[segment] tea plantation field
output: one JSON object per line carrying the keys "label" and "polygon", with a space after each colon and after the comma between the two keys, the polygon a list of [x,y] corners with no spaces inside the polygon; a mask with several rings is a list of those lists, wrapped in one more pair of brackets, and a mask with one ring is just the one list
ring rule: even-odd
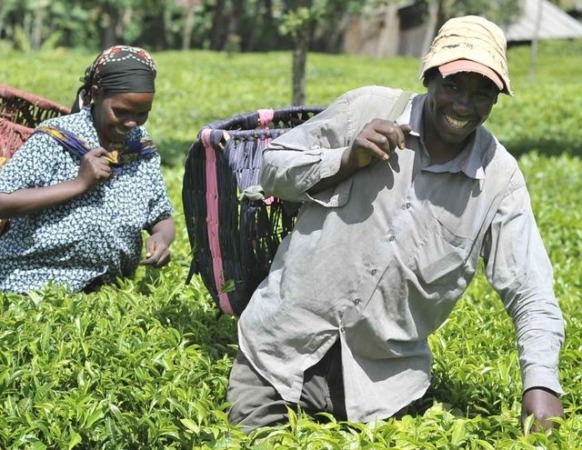
{"label": "tea plantation field", "polygon": [[[378,449],[582,449],[582,441],[582,93],[582,41],[572,42],[542,42],[534,79],[529,76],[529,47],[511,48],[509,56],[515,98],[501,96],[487,125],[516,156],[526,177],[538,223],[555,270],[555,290],[565,316],[567,339],[561,355],[561,379],[565,392],[563,399],[566,415],[558,431],[533,433],[530,421],[519,425],[521,383],[512,325],[497,296],[480,272],[445,325],[429,340],[434,354],[433,384],[414,414],[371,424],[330,422],[321,424],[302,416],[291,416],[290,424],[259,430],[247,437],[227,423],[225,397],[228,373],[236,348],[236,320],[218,313],[200,280],[185,284],[191,257],[180,199],[184,159],[199,129],[206,123],[259,108],[288,106],[291,98],[290,53],[226,54],[200,51],[153,53],[159,67],[156,101],[147,126],[159,146],[164,163],[163,170],[176,211],[178,230],[171,265],[160,271],[140,268],[136,279],[124,282],[120,288],[105,287],[99,293],[70,295],[56,287],[31,296],[0,295],[0,448],[13,449]],[[323,106],[348,89],[367,84],[383,84],[422,92],[418,78],[419,60],[410,58],[378,59],[350,56],[311,54],[308,61],[307,104]],[[0,81],[70,106],[80,77],[95,55],[61,49],[32,54],[15,53],[0,44]]]}

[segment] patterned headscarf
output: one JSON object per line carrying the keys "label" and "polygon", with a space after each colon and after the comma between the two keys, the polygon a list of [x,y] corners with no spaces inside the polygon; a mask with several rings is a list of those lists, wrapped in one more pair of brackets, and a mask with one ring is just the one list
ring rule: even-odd
{"label": "patterned headscarf", "polygon": [[79,80],[84,84],[78,89],[75,102],[72,107],[72,112],[77,112],[83,107],[91,103],[90,87],[94,85],[99,87],[108,93],[144,93],[155,92],[155,79],[157,71],[154,61],[147,51],[138,47],[124,46],[120,45],[111,47],[102,52],[86,70],[84,76]]}

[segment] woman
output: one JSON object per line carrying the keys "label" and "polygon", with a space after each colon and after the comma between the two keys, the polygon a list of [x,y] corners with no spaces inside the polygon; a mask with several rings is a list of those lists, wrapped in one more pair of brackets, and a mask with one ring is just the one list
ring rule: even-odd
{"label": "woman", "polygon": [[[160,158],[143,125],[147,119],[154,99],[156,70],[155,63],[146,51],[136,47],[116,46],[102,52],[86,71],[72,114],[48,120],[41,124],[0,173],[0,218],[10,218],[10,228],[0,239],[0,291],[24,293],[34,289],[41,289],[50,283],[68,286],[73,291],[90,290],[121,277],[132,277],[139,263],[159,267],[168,263],[170,258],[169,247],[175,236],[172,209],[160,171]],[[145,257],[141,259],[143,229],[150,233],[145,245]]]}

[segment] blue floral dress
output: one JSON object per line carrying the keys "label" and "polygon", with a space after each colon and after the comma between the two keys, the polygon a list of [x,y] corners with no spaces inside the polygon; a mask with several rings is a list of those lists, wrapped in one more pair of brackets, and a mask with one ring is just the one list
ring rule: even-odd
{"label": "blue floral dress", "polygon": [[[116,173],[108,180],[98,184],[90,191],[63,204],[27,216],[11,219],[10,228],[0,239],[0,291],[23,293],[44,287],[50,282],[67,286],[74,291],[81,290],[98,278],[109,284],[117,277],[132,276],[141,258],[143,243],[141,230],[150,230],[158,221],[171,217],[172,209],[160,170],[160,156],[155,154],[129,162],[122,173]],[[66,150],[46,133],[34,133],[0,172],[0,192],[10,193],[20,189],[52,185],[76,178],[81,160]],[[93,147],[100,146],[89,108],[84,108],[79,113],[48,120],[43,124],[54,124],[80,135]],[[143,138],[147,135],[145,129],[141,127],[131,131]]]}

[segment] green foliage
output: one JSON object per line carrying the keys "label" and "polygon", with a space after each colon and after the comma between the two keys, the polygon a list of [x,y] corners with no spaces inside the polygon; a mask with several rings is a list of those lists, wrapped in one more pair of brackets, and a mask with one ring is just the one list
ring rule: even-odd
{"label": "green foliage", "polygon": [[[247,437],[227,423],[225,397],[229,369],[236,350],[236,319],[219,315],[199,278],[184,286],[191,259],[181,204],[182,167],[189,147],[202,125],[249,110],[289,105],[289,54],[283,53],[232,55],[199,51],[154,53],[159,69],[156,102],[147,126],[159,144],[165,163],[163,170],[176,211],[178,232],[170,265],[160,271],[140,268],[136,278],[91,294],[70,294],[55,286],[29,296],[0,295],[0,449],[82,448],[93,449],[371,449],[578,449],[582,440],[582,374],[579,367],[582,344],[581,202],[582,80],[574,75],[582,60],[580,42],[541,43],[536,80],[528,80],[528,48],[510,50],[510,71],[516,96],[501,96],[488,123],[490,128],[517,156],[526,177],[538,223],[555,270],[555,290],[566,320],[567,340],[560,359],[566,417],[557,431],[533,433],[527,420],[524,433],[519,423],[521,386],[512,323],[481,271],[445,325],[429,341],[434,354],[433,382],[428,393],[401,420],[391,419],[370,424],[344,423],[325,415],[315,420],[302,414],[292,414],[289,424],[258,430]],[[385,84],[422,92],[417,59],[382,59],[312,54],[308,70],[309,104],[325,105],[346,90],[366,84]],[[69,105],[82,72],[96,55],[59,49],[26,55],[0,48],[0,79],[7,83]]]}
{"label": "green foliage", "polygon": [[462,0],[464,1],[442,2],[444,4],[448,3],[446,13],[447,17],[455,17],[470,14],[480,15],[501,25],[507,25],[516,19],[520,15],[523,2],[512,0],[499,0],[488,2],[483,2],[479,0]]}

